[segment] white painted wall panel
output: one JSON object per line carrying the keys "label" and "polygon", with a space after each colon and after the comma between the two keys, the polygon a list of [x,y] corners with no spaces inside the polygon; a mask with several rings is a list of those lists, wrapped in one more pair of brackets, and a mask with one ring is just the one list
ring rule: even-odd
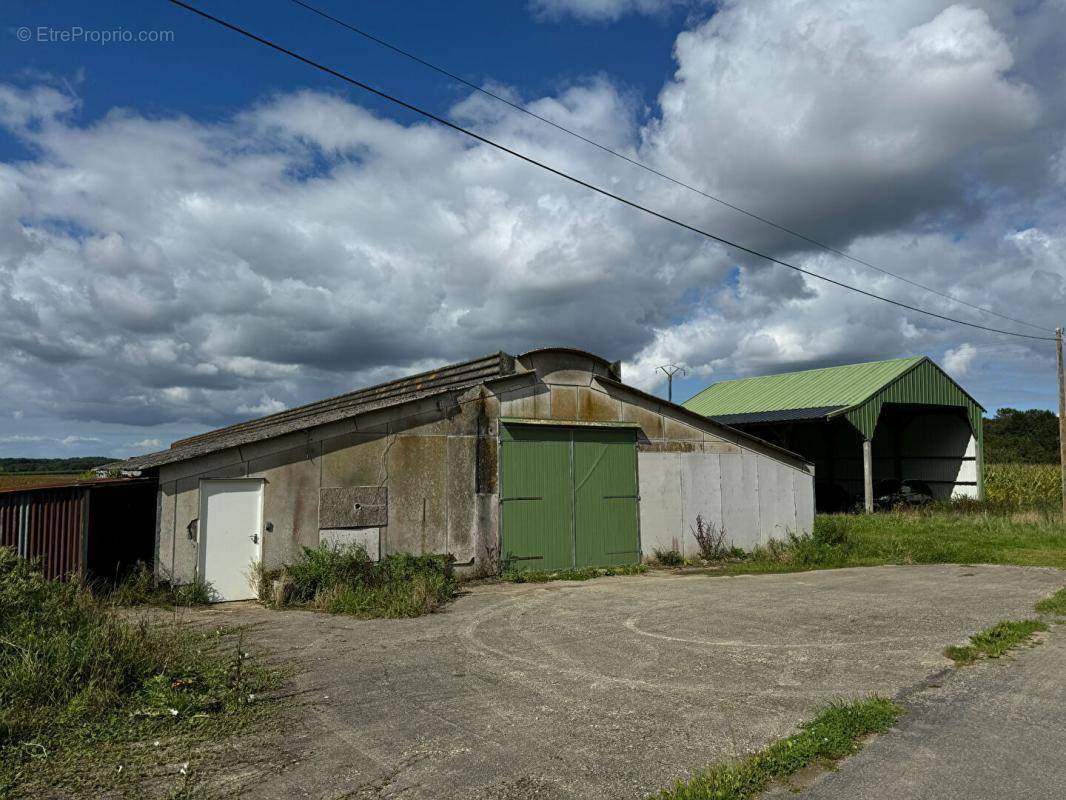
{"label": "white painted wall panel", "polygon": [[778,462],[771,461],[772,469],[775,475],[775,491],[772,496],[773,506],[773,538],[780,539],[786,538],[789,533],[796,533],[797,529],[795,496],[793,476],[795,471]]}
{"label": "white painted wall panel", "polygon": [[760,543],[764,543],[773,538],[781,538],[782,534],[777,524],[775,495],[781,490],[778,484],[778,474],[774,462],[760,457],[757,462],[757,471],[759,490],[758,500],[760,523]]}
{"label": "white painted wall panel", "polygon": [[736,546],[749,550],[760,543],[760,520],[758,471],[757,467],[759,455],[746,451],[739,455],[722,457],[721,462],[723,523],[727,532],[727,538]]}
{"label": "white painted wall panel", "polygon": [[796,526],[795,530],[798,535],[810,534],[813,530],[815,509],[814,502],[814,476],[797,471],[793,471],[793,489],[795,504]]}
{"label": "white painted wall panel", "polygon": [[685,556],[698,556],[700,552],[698,544],[693,532],[695,528],[697,515],[701,515],[704,525],[714,525],[719,531],[723,528],[722,510],[720,455],[716,454],[696,453],[681,453],[680,458],[681,484],[682,490],[682,514],[683,530],[681,531],[682,551]]}
{"label": "white painted wall panel", "polygon": [[640,505],[641,546],[643,555],[648,558],[653,557],[655,549],[666,550],[676,549],[680,551],[682,546],[681,535],[683,517],[681,499],[681,484],[680,455],[676,453],[640,452],[638,456],[639,490],[641,498]]}

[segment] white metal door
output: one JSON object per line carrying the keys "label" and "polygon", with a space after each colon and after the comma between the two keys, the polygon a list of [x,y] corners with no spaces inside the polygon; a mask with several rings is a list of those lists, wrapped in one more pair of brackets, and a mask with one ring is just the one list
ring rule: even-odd
{"label": "white metal door", "polygon": [[211,584],[221,600],[240,600],[255,597],[250,576],[252,563],[260,559],[260,540],[262,533],[262,480],[203,480],[200,485],[201,504],[199,530],[200,575]]}

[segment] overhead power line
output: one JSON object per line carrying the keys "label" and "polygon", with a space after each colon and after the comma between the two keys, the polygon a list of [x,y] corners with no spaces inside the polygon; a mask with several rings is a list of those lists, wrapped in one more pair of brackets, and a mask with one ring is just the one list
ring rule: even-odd
{"label": "overhead power line", "polygon": [[360,36],[506,105],[643,170],[712,201],[824,250],[923,290],[967,307],[1038,330],[1052,333],[1052,329],[1003,314],[993,309],[972,303],[950,294],[888,270],[737,205],[681,180],[558,123],[444,68],[301,0],[289,0],[294,4]]}
{"label": "overhead power line", "polygon": [[1054,341],[1055,337],[1038,336],[999,329],[947,316],[877,294],[792,264],[689,224],[611,192],[510,148],[484,136],[298,53],[235,24],[222,19],[180,0],[168,0],[173,4],[256,42],[390,102],[566,180],[649,215],[740,251],[822,281],[895,306],[934,318],[980,330],[1027,339]]}

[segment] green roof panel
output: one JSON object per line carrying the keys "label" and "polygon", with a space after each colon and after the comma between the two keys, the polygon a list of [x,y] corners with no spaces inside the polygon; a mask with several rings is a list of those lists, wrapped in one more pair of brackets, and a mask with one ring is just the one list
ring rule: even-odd
{"label": "green roof panel", "polygon": [[719,382],[708,387],[683,404],[685,408],[705,416],[710,416],[825,407],[850,407],[861,403],[922,361],[924,356],[912,357],[848,365]]}

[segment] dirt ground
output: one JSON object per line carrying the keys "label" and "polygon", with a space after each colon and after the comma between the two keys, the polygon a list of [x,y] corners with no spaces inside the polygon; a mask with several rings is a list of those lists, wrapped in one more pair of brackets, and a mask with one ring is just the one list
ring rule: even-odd
{"label": "dirt ground", "polygon": [[209,776],[209,785],[238,796],[262,798],[640,798],[716,760],[740,755],[786,734],[829,701],[904,692],[950,665],[941,650],[1000,619],[1030,616],[1033,602],[1066,583],[1059,570],[1017,567],[907,566],[727,578],[657,574],[574,583],[483,585],[470,590],[443,613],[417,619],[363,621],[299,611],[273,611],[242,602],[191,612],[198,623],[248,626],[247,642],[267,660],[296,666],[281,734],[253,744],[257,754]]}

